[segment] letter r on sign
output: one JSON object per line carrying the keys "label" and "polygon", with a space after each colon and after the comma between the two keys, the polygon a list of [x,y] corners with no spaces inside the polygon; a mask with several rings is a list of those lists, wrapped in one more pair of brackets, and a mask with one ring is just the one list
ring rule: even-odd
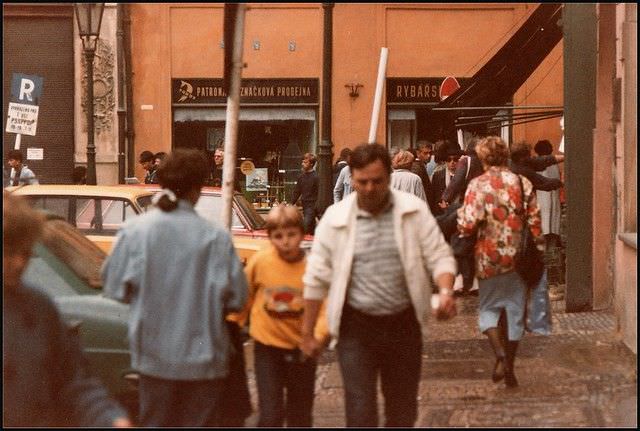
{"label": "letter r on sign", "polygon": [[32,93],[35,88],[35,84],[32,80],[24,78],[21,79],[19,94],[19,100],[24,100],[25,95],[27,99],[27,100],[32,102],[33,100]]}

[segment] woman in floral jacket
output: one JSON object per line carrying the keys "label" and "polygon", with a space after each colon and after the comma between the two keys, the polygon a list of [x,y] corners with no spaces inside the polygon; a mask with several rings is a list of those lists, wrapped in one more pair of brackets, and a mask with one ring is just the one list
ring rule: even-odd
{"label": "woman in floral jacket", "polygon": [[[495,135],[483,139],[477,144],[476,151],[486,172],[471,181],[465,194],[464,205],[458,211],[458,230],[462,236],[470,236],[477,232],[477,241],[475,245],[476,276],[479,280],[479,328],[487,336],[497,358],[491,380],[498,382],[504,378],[508,388],[518,386],[513,367],[518,343],[524,332],[524,316],[526,293],[526,285],[515,270],[515,257],[520,241],[524,218],[539,246],[542,238],[540,213],[530,181],[511,172],[507,166],[509,151],[504,141]],[[521,197],[521,183],[524,189],[524,209]]]}

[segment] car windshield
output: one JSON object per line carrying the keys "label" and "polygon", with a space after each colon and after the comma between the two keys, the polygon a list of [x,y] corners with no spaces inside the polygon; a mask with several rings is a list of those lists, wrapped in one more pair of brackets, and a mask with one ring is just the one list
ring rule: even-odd
{"label": "car windshield", "polygon": [[[222,195],[206,194],[202,193],[195,207],[195,209],[199,215],[210,221],[220,224],[220,216],[222,208]],[[232,228],[244,228],[244,226],[237,214],[235,207],[232,210],[232,221],[231,219]]]}
{"label": "car windshield", "polygon": [[235,202],[240,210],[251,225],[251,230],[256,230],[263,229],[265,225],[265,221],[263,218],[247,200],[244,196],[240,194],[236,194],[234,197]]}

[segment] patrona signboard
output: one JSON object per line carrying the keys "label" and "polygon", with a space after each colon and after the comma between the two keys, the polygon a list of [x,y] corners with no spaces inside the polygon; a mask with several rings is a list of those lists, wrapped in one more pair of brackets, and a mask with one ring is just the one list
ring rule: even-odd
{"label": "patrona signboard", "polygon": [[[319,82],[318,78],[293,78],[289,79],[242,79],[241,83],[240,98],[240,104],[318,104]],[[176,105],[197,104],[226,104],[227,98],[222,79],[178,78],[172,80],[172,103]]]}

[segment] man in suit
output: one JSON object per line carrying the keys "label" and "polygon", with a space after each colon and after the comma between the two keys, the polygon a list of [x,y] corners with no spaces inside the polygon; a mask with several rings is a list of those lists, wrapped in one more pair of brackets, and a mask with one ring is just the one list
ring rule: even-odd
{"label": "man in suit", "polygon": [[[457,144],[452,142],[448,142],[440,149],[441,153],[441,157],[445,162],[445,168],[434,173],[432,180],[433,197],[435,202],[440,202],[444,192],[454,176],[456,170],[456,166],[462,154],[461,150]],[[444,212],[444,208],[437,206],[435,215],[439,215]]]}

